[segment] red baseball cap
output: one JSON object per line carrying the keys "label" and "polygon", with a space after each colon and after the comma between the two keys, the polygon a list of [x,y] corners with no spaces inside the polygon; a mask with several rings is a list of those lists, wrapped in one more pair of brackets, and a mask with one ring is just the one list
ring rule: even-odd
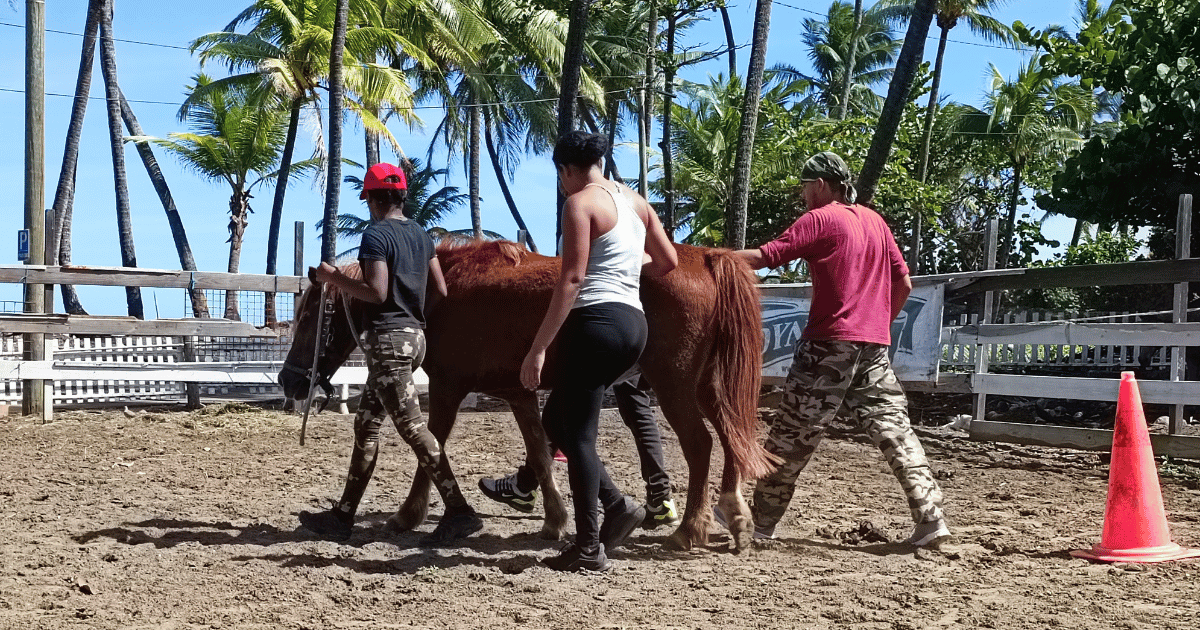
{"label": "red baseball cap", "polygon": [[[381,162],[374,165],[368,169],[364,178],[364,184],[360,199],[366,200],[368,191],[385,189],[396,190],[407,190],[407,184],[406,175],[402,169],[393,164]],[[399,181],[386,181],[388,177],[396,177]]]}

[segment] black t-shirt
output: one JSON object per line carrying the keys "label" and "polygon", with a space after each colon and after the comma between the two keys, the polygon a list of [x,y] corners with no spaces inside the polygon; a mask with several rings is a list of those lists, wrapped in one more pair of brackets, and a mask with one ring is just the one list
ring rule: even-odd
{"label": "black t-shirt", "polygon": [[424,328],[425,322],[423,311],[429,270],[429,262],[435,255],[433,241],[420,225],[410,220],[390,218],[372,224],[363,232],[358,259],[365,266],[366,261],[383,261],[387,264],[390,280],[388,294],[383,304],[367,304],[361,324],[364,330],[386,330],[408,327]]}

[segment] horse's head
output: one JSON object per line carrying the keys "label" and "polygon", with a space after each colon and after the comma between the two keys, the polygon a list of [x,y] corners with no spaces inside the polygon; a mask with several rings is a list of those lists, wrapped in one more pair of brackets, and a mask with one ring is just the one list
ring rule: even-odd
{"label": "horse's head", "polygon": [[[288,401],[307,400],[310,385],[320,385],[328,394],[333,391],[328,379],[344,363],[356,346],[351,320],[356,314],[347,312],[347,307],[354,309],[360,305],[331,286],[322,299],[322,284],[313,282],[302,294],[297,304],[292,330],[293,340],[283,367],[277,378]],[[354,275],[359,267],[355,264],[341,268],[350,275]],[[321,338],[319,322],[324,312],[326,334]],[[316,355],[316,371],[311,370]]]}

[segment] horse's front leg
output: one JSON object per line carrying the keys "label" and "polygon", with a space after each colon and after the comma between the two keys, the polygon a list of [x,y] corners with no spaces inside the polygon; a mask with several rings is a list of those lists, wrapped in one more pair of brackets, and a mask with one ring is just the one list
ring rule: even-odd
{"label": "horse's front leg", "polygon": [[566,533],[568,517],[564,501],[554,479],[551,456],[548,446],[548,441],[542,425],[537,394],[526,390],[510,390],[498,395],[508,402],[515,417],[525,445],[526,455],[526,465],[533,470],[542,489],[545,518],[540,536],[552,540],[562,539]]}
{"label": "horse's front leg", "polygon": [[[385,530],[396,532],[412,530],[423,523],[429,512],[431,480],[418,466],[413,478],[413,482],[405,502],[385,523]],[[431,381],[429,401],[428,428],[441,446],[442,456],[446,456],[446,442],[456,420],[458,409],[467,392],[449,391],[447,387],[437,386]]]}

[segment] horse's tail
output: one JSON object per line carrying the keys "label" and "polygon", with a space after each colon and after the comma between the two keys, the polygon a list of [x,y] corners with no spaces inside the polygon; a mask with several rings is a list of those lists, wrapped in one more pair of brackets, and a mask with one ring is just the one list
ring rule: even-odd
{"label": "horse's tail", "polygon": [[717,250],[706,256],[716,285],[716,296],[712,331],[713,339],[709,370],[715,394],[715,409],[719,417],[711,419],[718,433],[723,434],[736,469],[743,479],[755,479],[775,470],[775,458],[757,442],[757,410],[761,383],[763,340],[760,299],[756,279],[749,266],[727,250]]}

